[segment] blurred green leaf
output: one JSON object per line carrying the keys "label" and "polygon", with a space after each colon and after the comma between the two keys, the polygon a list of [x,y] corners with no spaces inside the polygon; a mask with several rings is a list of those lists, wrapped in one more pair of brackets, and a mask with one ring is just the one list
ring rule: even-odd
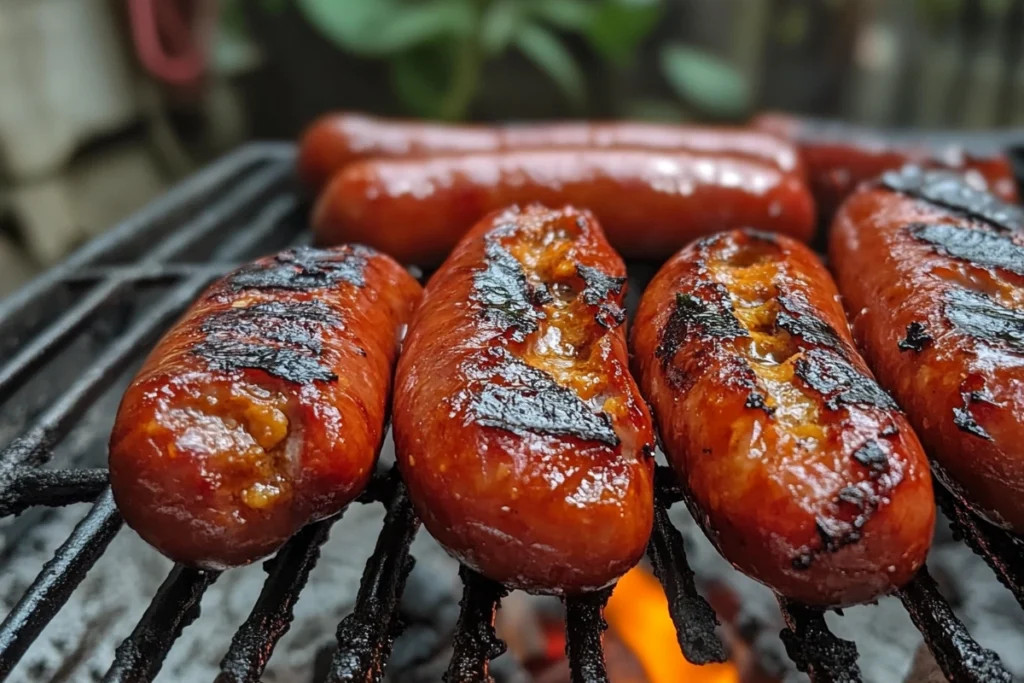
{"label": "blurred green leaf", "polygon": [[634,53],[637,47],[655,26],[661,14],[663,7],[661,0],[602,0],[593,16],[587,31],[587,36],[594,49],[606,59],[614,63],[624,64]]}
{"label": "blurred green leaf", "polygon": [[342,49],[356,53],[372,55],[376,53],[377,29],[385,18],[399,7],[395,0],[373,0],[368,2],[343,0],[297,0],[297,6],[309,22],[328,39]]}
{"label": "blurred green leaf", "polygon": [[584,106],[586,97],[584,76],[574,57],[552,32],[545,28],[536,24],[524,24],[515,35],[514,42],[520,51],[560,87],[572,106],[579,108]]}
{"label": "blurred green leaf", "polygon": [[262,0],[261,4],[263,11],[270,13],[280,13],[286,10],[288,5],[288,0]]}
{"label": "blurred green leaf", "polygon": [[628,102],[624,112],[625,118],[635,120],[678,123],[683,121],[687,118],[677,102],[661,99],[647,99]]}
{"label": "blurred green leaf", "polygon": [[[377,49],[386,54],[403,51],[432,40],[443,37],[457,37],[466,35],[473,31],[477,19],[475,3],[471,0],[434,0],[423,4],[408,5],[392,15],[381,24],[379,33],[376,37]],[[380,0],[363,0],[375,2]]]}
{"label": "blurred green leaf", "polygon": [[490,5],[482,18],[480,34],[480,42],[483,53],[490,57],[498,56],[506,50],[509,45],[523,18],[523,3],[518,0],[497,0]]}
{"label": "blurred green leaf", "polygon": [[590,0],[520,0],[519,4],[524,7],[524,12],[544,22],[566,31],[583,32],[592,24],[598,4]]}
{"label": "blurred green leaf", "polygon": [[666,79],[680,98],[710,113],[722,116],[736,116],[743,113],[748,109],[751,99],[749,84],[737,70],[718,58],[705,52],[678,44],[669,44],[662,48],[660,56],[662,69]]}
{"label": "blurred green leaf", "polygon": [[390,72],[392,88],[400,101],[411,113],[428,118],[438,118],[443,107],[451,69],[451,51],[447,46],[433,44],[418,47],[395,57],[390,61]]}

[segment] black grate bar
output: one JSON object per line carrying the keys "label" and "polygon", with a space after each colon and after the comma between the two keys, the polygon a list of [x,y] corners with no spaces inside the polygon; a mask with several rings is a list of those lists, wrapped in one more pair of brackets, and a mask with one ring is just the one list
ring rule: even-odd
{"label": "black grate bar", "polygon": [[940,482],[936,480],[934,488],[937,501],[949,520],[955,537],[963,541],[991,567],[998,578],[1011,592],[1019,603],[1024,607],[1024,541],[1010,533],[997,528],[979,517],[944,487]]}
{"label": "black grate bar", "polygon": [[394,639],[401,627],[397,620],[397,607],[408,576],[415,562],[408,551],[420,524],[413,510],[404,483],[398,483],[388,506],[388,511],[373,553],[366,564],[353,612],[342,620],[337,630],[338,651],[333,658],[328,679],[329,683],[363,683],[381,681]]}
{"label": "black grate bar", "polygon": [[609,683],[604,656],[602,641],[603,633],[608,626],[603,617],[603,610],[611,593],[611,589],[606,589],[598,592],[567,598],[565,602],[566,610],[566,652],[570,668],[570,679],[572,683]]}
{"label": "black grate bar", "polygon": [[101,355],[36,422],[28,432],[16,439],[0,452],[0,493],[11,486],[12,467],[23,465],[39,465],[49,459],[51,448],[69,431],[73,424],[107,387],[112,379],[122,372],[135,357],[153,343],[168,323],[193,301],[210,278],[204,276],[196,276],[177,287],[150,312],[110,345]]}
{"label": "black grate bar", "polygon": [[960,683],[1010,683],[1012,679],[1009,673],[1004,669],[998,656],[993,652],[980,646],[971,636],[941,594],[926,568],[922,568],[912,581],[897,593],[913,622],[921,632],[941,669],[948,679]]}
{"label": "black grate bar", "polygon": [[293,610],[299,596],[320,556],[320,548],[328,538],[331,526],[339,517],[335,517],[308,525],[292,538],[273,558],[263,564],[268,576],[260,595],[251,613],[233,637],[230,648],[220,663],[221,672],[215,683],[259,683],[265,667],[277,643],[290,627],[293,617]]}
{"label": "black grate bar", "polygon": [[493,683],[494,679],[489,672],[489,661],[505,653],[506,644],[498,638],[494,628],[495,616],[501,600],[508,592],[505,587],[464,566],[460,566],[460,576],[464,584],[464,592],[460,604],[461,610],[453,640],[453,656],[443,679],[445,683]]}
{"label": "black grate bar", "polygon": [[142,683],[150,681],[157,675],[169,650],[182,631],[200,615],[200,601],[204,592],[219,577],[219,572],[203,571],[176,565],[165,580],[130,636],[121,643],[116,650],[114,662],[103,679],[103,683]]}
{"label": "black grate bar", "polygon": [[5,679],[37,636],[63,606],[121,528],[122,521],[116,509],[111,492],[108,488],[99,498],[90,511],[79,523],[66,541],[62,544],[0,626],[0,680]]}
{"label": "black grate bar", "polygon": [[62,470],[44,470],[28,467],[14,469],[11,486],[0,494],[0,517],[16,515],[33,506],[45,506],[56,507],[95,500],[107,487],[109,476],[105,468]]}
{"label": "black grate bar", "polygon": [[234,261],[252,253],[264,242],[272,237],[278,230],[283,221],[292,213],[298,210],[299,206],[297,199],[293,196],[284,195],[273,200],[258,214],[250,225],[234,239],[216,251],[217,261]]}
{"label": "black grate bar", "polygon": [[713,609],[697,591],[693,571],[688,565],[683,537],[670,521],[665,502],[660,500],[655,506],[653,533],[647,550],[647,554],[655,574],[664,588],[673,622],[676,628],[678,642],[682,652],[688,661],[698,664],[726,661],[727,657],[724,646],[715,631],[719,623]]}
{"label": "black grate bar", "polygon": [[780,634],[788,654],[799,670],[807,674],[813,683],[859,683],[863,680],[857,663],[858,653],[855,644],[834,635],[827,626],[822,610],[798,604],[779,596],[780,607],[787,626]]}
{"label": "black grate bar", "polygon": [[134,285],[167,285],[199,274],[222,275],[242,264],[228,263],[175,263],[167,264],[157,263],[143,265],[88,267],[65,276],[63,282],[73,286],[94,285],[99,281],[110,280],[127,281]]}

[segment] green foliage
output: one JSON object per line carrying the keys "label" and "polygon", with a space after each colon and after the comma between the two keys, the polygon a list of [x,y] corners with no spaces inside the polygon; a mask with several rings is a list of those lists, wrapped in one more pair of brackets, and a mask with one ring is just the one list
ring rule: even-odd
{"label": "green foliage", "polygon": [[734,117],[743,114],[750,106],[751,95],[748,82],[736,69],[714,56],[702,51],[679,44],[668,44],[662,48],[661,55],[662,68],[665,76],[679,97],[702,111],[719,116]]}

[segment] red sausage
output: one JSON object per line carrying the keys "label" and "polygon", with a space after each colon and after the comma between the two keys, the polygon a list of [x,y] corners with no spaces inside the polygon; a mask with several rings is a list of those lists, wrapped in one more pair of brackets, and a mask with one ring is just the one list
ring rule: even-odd
{"label": "red sausage", "polygon": [[542,593],[575,593],[598,589],[614,581],[640,559],[648,542],[653,518],[653,430],[647,409],[628,371],[624,321],[625,267],[590,214],[569,207],[557,211],[535,205],[522,209],[514,207],[484,218],[462,241],[429,282],[396,371],[394,431],[398,461],[416,509],[430,533],[463,563],[506,585]]}
{"label": "red sausage", "polygon": [[321,117],[306,130],[301,140],[298,165],[301,177],[313,189],[320,190],[337,171],[352,162],[371,157],[424,157],[474,152],[496,152],[527,149],[577,148],[583,149],[626,148],[723,154],[764,162],[786,172],[799,171],[799,156],[793,145],[770,134],[743,128],[680,126],[629,122],[595,123],[581,121],[547,124],[489,126],[477,125],[450,125],[412,121],[379,119],[361,115],[336,113]]}
{"label": "red sausage", "polygon": [[994,523],[1024,534],[1024,257],[1024,211],[971,188],[954,174],[910,168],[884,175],[880,182],[854,193],[836,217],[830,242],[830,258],[858,340],[880,380],[901,402],[944,480]]}
{"label": "red sausage", "polygon": [[807,176],[820,212],[825,220],[830,220],[842,202],[860,183],[873,179],[889,170],[896,170],[909,163],[930,167],[957,170],[965,173],[975,187],[992,191],[1007,201],[1019,201],[1014,174],[1008,158],[1002,153],[971,154],[955,144],[938,148],[911,134],[886,134],[847,124],[814,122],[775,114],[767,114],[754,119],[755,128],[776,134],[797,144],[806,167]]}
{"label": "red sausage", "polygon": [[667,154],[630,150],[555,150],[435,157],[423,160],[374,160],[355,163],[337,174],[320,198],[313,215],[317,238],[323,245],[355,240],[375,246],[405,262],[427,265],[439,263],[478,219],[505,206],[535,201],[551,205],[571,204],[591,210],[603,227],[612,246],[629,258],[665,258],[695,237],[726,228],[749,226],[786,233],[805,241],[812,236],[816,222],[813,202],[800,173],[783,172],[765,163],[737,157],[684,152]]}
{"label": "red sausage", "polygon": [[905,584],[923,564],[932,539],[935,511],[927,460],[913,431],[890,397],[877,385],[855,348],[832,280],[810,249],[788,238],[753,231],[733,231],[700,240],[675,256],[655,276],[642,298],[633,329],[634,369],[658,424],[665,451],[687,494],[687,503],[708,536],[735,567],[791,599],[818,606],[835,607],[870,601]]}
{"label": "red sausage", "polygon": [[367,248],[346,246],[330,250],[296,249],[253,262],[212,285],[155,348],[123,397],[111,437],[109,455],[111,483],[116,502],[129,525],[170,559],[198,567],[218,569],[248,563],[274,551],[305,524],[336,513],[357,496],[369,481],[382,440],[393,366],[405,327],[420,296],[420,285],[392,259]]}

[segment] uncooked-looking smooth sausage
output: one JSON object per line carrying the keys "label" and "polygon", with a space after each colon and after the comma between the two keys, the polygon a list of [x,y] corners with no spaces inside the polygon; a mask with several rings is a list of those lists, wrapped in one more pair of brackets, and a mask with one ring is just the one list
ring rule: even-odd
{"label": "uncooked-looking smooth sausage", "polygon": [[653,428],[645,405],[629,373],[623,310],[625,267],[589,213],[569,208],[554,210],[536,205],[507,209],[485,218],[469,233],[429,282],[396,371],[394,429],[397,457],[413,503],[429,532],[463,563],[506,585],[544,593],[575,593],[598,589],[617,579],[640,559],[648,542],[653,518]]}
{"label": "uncooked-looking smooth sausage", "polygon": [[1024,534],[1024,254],[1024,211],[968,186],[957,174],[909,167],[889,174],[852,196],[836,217],[831,237],[830,260],[854,326],[855,335],[874,371],[905,409],[945,482],[968,502],[998,524]]}
{"label": "uncooked-looking smooth sausage", "polygon": [[509,205],[539,202],[550,206],[581,205],[594,213],[613,247],[628,258],[666,258],[694,238],[720,230],[747,226],[784,233],[808,241],[816,228],[814,204],[801,173],[780,171],[776,166],[734,155],[683,152],[673,153],[627,150],[552,150],[475,154],[411,160],[372,160],[352,164],[335,176],[315,206],[313,222],[319,244],[355,241],[375,246],[404,262],[428,265],[440,263],[470,227],[487,214]]}
{"label": "uncooked-looking smooth sausage", "polygon": [[890,396],[877,385],[854,347],[835,287],[821,263],[807,247],[784,237],[751,231],[733,231],[700,240],[669,261],[654,278],[642,298],[633,329],[634,366],[644,394],[652,408],[668,458],[684,486],[692,513],[725,557],[739,569],[791,599],[818,606],[840,606],[870,601],[905,584],[923,564],[931,542],[935,513],[928,463],[916,436]]}
{"label": "uncooked-looking smooth sausage", "polygon": [[767,113],[754,120],[754,127],[767,132],[772,132],[797,145],[806,168],[806,173],[821,215],[826,222],[832,218],[844,199],[863,182],[872,180],[887,171],[899,169],[909,163],[932,168],[958,170],[977,188],[990,190],[1007,201],[1015,202],[1019,200],[1014,173],[1007,156],[1001,153],[970,153],[958,145],[926,144],[926,134],[888,134],[852,125],[814,121]]}
{"label": "uncooked-looking smooth sausage", "polygon": [[172,560],[204,568],[221,568],[248,563],[274,551],[305,524],[338,512],[363,490],[372,472],[383,437],[394,364],[405,327],[422,291],[417,282],[393,260],[368,248],[347,246],[329,250],[300,248],[255,261],[212,285],[155,348],[123,397],[110,440],[110,477],[116,502],[129,525]]}
{"label": "uncooked-looking smooth sausage", "polygon": [[800,170],[799,155],[792,144],[768,133],[744,128],[689,126],[628,122],[593,123],[584,121],[517,125],[452,125],[414,121],[381,119],[358,114],[342,113],[323,116],[306,129],[301,139],[298,164],[301,177],[314,190],[320,190],[338,170],[355,161],[372,157],[423,157],[474,152],[496,152],[523,149],[577,148],[582,149],[624,148],[711,153],[722,153],[765,162],[787,172]]}

